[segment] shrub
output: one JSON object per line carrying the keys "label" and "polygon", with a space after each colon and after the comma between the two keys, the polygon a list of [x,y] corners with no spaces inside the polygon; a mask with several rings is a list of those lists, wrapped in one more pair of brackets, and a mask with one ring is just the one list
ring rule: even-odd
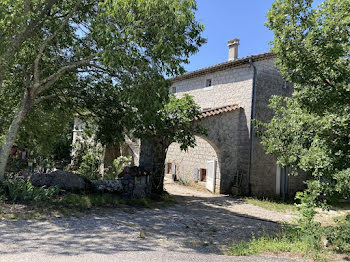
{"label": "shrub", "polygon": [[337,226],[328,228],[327,233],[327,238],[332,245],[333,245],[335,250],[340,253],[346,253],[350,254],[350,214],[349,214],[343,219],[338,221]]}
{"label": "shrub", "polygon": [[182,178],[178,178],[177,182],[181,185],[188,186],[190,186],[192,184],[186,180]]}
{"label": "shrub", "polygon": [[96,154],[93,152],[87,152],[86,154],[82,156],[82,161],[78,171],[80,175],[88,179],[98,179],[99,177],[99,168],[101,164],[101,159],[100,155]]}
{"label": "shrub", "polygon": [[104,179],[116,179],[119,174],[123,171],[124,167],[125,167],[131,164],[131,157],[121,156],[120,156],[114,160],[112,166],[108,169],[107,173],[104,177]]}
{"label": "shrub", "polygon": [[39,201],[48,199],[58,194],[60,190],[57,186],[45,187],[34,187],[29,180],[25,181],[20,179],[8,179],[3,182],[3,188],[6,193],[7,200],[18,201]]}

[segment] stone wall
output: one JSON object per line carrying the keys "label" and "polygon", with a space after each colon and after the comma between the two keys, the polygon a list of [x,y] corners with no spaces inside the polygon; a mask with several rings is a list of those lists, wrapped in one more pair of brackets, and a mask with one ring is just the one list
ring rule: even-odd
{"label": "stone wall", "polygon": [[[229,186],[234,173],[238,171],[243,174],[242,188],[244,193],[248,193],[248,182],[250,146],[250,126],[252,99],[253,69],[249,64],[245,64],[216,72],[198,76],[183,80],[173,82],[172,91],[176,86],[176,94],[179,98],[185,93],[193,96],[202,109],[214,108],[234,104],[239,104],[241,108],[234,118],[230,118],[230,113],[225,113],[203,119],[202,123],[209,131],[208,139],[212,145],[215,145],[219,171],[217,192],[230,192]],[[256,112],[256,118],[261,121],[266,122],[271,120],[273,113],[268,107],[269,101],[272,95],[291,96],[293,87],[285,82],[274,64],[274,58],[254,62],[257,69]],[[260,143],[259,138],[254,135],[254,147],[251,184],[252,193],[257,196],[276,196],[276,158],[267,154]],[[172,145],[167,158],[167,162],[176,162],[178,175],[186,178],[193,179],[194,168],[203,166],[212,156],[212,150],[208,150],[200,143],[197,147],[185,153],[181,152],[178,145]],[[304,177],[290,178],[290,192],[294,192],[302,187],[302,181]],[[211,86],[206,87],[206,80],[211,78]],[[207,152],[207,154],[201,153],[197,152]]]}
{"label": "stone wall", "polygon": [[126,167],[117,180],[92,180],[91,183],[92,188],[97,191],[121,194],[125,198],[143,198],[151,196],[151,174],[140,167],[132,166],[134,167]]}
{"label": "stone wall", "polygon": [[[234,176],[238,171],[245,174],[247,173],[249,154],[249,138],[252,90],[253,69],[247,64],[188,79],[174,82],[171,91],[176,86],[176,96],[181,97],[186,93],[192,96],[198,105],[203,109],[213,108],[235,104],[239,105],[242,108],[236,112],[231,112],[206,118],[202,120],[201,124],[209,130],[209,135],[207,138],[216,148],[218,161],[216,181],[216,192],[221,193],[227,193],[231,191],[230,186]],[[202,161],[195,158],[199,158],[190,153],[181,153],[178,146],[174,146],[171,156],[178,155],[179,157],[171,157],[179,162],[181,158],[187,160],[182,162],[181,166],[188,166],[186,172],[193,179],[194,165],[200,164],[202,167],[204,162],[207,162],[208,156],[203,157]],[[207,79],[211,79],[211,86],[206,88],[206,83]],[[204,148],[196,148],[192,151],[200,151]],[[247,180],[245,176],[243,182]],[[177,149],[175,153],[174,148]]]}
{"label": "stone wall", "polygon": [[[181,152],[178,144],[174,143],[170,146],[170,150],[168,153],[166,163],[175,163],[177,168],[177,176],[186,179],[190,181],[194,181],[194,168],[206,168],[208,160],[217,160],[217,164],[215,188],[215,193],[225,193],[230,192],[233,180],[238,170],[241,170],[240,161],[246,158],[244,155],[248,133],[247,129],[240,123],[245,121],[246,117],[243,109],[237,109],[236,110],[205,118],[200,121],[200,124],[208,130],[208,134],[206,138],[198,138],[198,146],[185,152]],[[241,149],[242,153],[238,153]]]}
{"label": "stone wall", "polygon": [[[175,165],[176,170],[175,170],[177,178],[181,178],[187,181],[194,181],[194,169],[207,169],[207,161],[214,160],[218,161],[218,157],[217,153],[212,145],[207,141],[201,137],[196,136],[196,147],[190,148],[186,151],[181,151],[179,143],[172,143],[168,149],[165,168],[165,172],[169,174],[167,164],[169,163]],[[217,178],[221,177],[220,176],[220,168],[217,168]],[[218,178],[216,184],[219,185],[219,180]]]}
{"label": "stone wall", "polygon": [[[256,119],[263,122],[269,122],[273,116],[273,111],[268,108],[269,100],[273,95],[284,96],[291,96],[294,88],[283,79],[279,71],[274,64],[274,59],[260,61],[255,63],[257,68],[256,110]],[[275,157],[267,154],[260,142],[259,138],[255,136],[254,139],[254,150],[252,171],[251,186],[252,193],[257,196],[262,196],[270,197],[276,195],[277,165]],[[302,187],[302,178],[290,177],[289,182],[290,192],[294,192]]]}
{"label": "stone wall", "polygon": [[[176,87],[176,96],[181,97],[186,93],[194,97],[195,102],[203,109],[213,108],[235,104],[237,104],[244,109],[246,117],[245,122],[249,130],[250,126],[247,123],[250,123],[252,89],[253,69],[247,64],[246,64],[202,76],[194,77],[189,79],[173,82],[173,87]],[[206,88],[206,80],[211,78],[211,86]]]}

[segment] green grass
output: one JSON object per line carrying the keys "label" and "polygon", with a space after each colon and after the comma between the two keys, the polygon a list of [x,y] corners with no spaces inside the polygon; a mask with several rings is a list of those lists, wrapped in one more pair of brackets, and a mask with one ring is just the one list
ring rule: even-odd
{"label": "green grass", "polygon": [[297,211],[295,204],[286,202],[269,200],[268,199],[262,200],[257,199],[253,198],[244,198],[243,201],[250,204],[269,210],[284,213],[294,212]]}
{"label": "green grass", "polygon": [[328,261],[330,251],[323,249],[321,245],[321,241],[310,236],[304,235],[299,234],[297,229],[293,228],[285,229],[278,235],[276,236],[265,236],[258,238],[253,237],[250,241],[244,242],[240,242],[232,246],[228,251],[228,255],[237,256],[243,256],[264,254],[276,254],[289,253],[294,255],[298,255],[303,257],[315,259],[317,261]]}
{"label": "green grass", "polygon": [[157,208],[163,207],[175,204],[175,201],[169,194],[165,193],[157,199],[141,198],[143,199],[124,199],[117,195],[111,194],[88,194],[66,193],[46,201],[31,201],[16,203],[0,201],[0,218],[18,220],[22,219],[26,220],[30,219],[34,219],[38,220],[47,219],[54,217],[65,217],[74,216],[79,217],[91,212],[98,212],[100,213],[109,208],[122,208],[126,210],[125,207]]}
{"label": "green grass", "polygon": [[127,205],[130,206],[138,207],[155,208],[162,207],[174,204],[175,200],[169,196],[169,194],[165,193],[157,199],[142,198],[140,199],[132,198],[134,199],[124,199],[117,195],[113,194],[80,194],[68,193],[60,199],[55,201],[57,204],[69,207],[77,208],[81,210],[87,210],[92,208],[101,207],[118,207]]}

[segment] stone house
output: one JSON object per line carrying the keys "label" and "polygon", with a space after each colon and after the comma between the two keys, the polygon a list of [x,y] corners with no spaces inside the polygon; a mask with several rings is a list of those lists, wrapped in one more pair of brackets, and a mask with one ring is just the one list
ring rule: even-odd
{"label": "stone house", "polygon": [[272,156],[266,154],[258,138],[254,134],[254,127],[251,120],[255,119],[266,122],[272,118],[272,111],[268,108],[269,100],[272,95],[291,96],[294,87],[285,81],[276,67],[274,61],[275,55],[271,53],[265,53],[238,58],[239,39],[235,39],[228,42],[228,61],[181,75],[171,79],[173,84],[170,91],[180,98],[185,94],[190,94],[202,109],[202,117],[199,122],[208,130],[208,137],[196,137],[197,144],[196,148],[191,148],[186,152],[181,151],[179,145],[173,142],[168,149],[165,167],[165,172],[176,178],[191,182],[195,182],[213,192],[218,193],[251,194],[257,196],[274,196],[292,194],[303,187],[304,176],[288,177],[287,170],[276,166],[276,159]]}
{"label": "stone house", "polygon": [[[275,55],[271,53],[265,53],[239,58],[238,53],[239,39],[234,39],[228,42],[228,61],[171,78],[172,84],[170,92],[181,98],[185,93],[191,95],[202,110],[202,115],[199,120],[201,125],[207,129],[208,133],[206,137],[196,136],[197,147],[190,148],[185,152],[180,150],[180,145],[176,143],[171,144],[168,149],[165,164],[165,174],[170,177],[200,185],[214,193],[250,194],[256,196],[266,196],[271,197],[291,195],[304,187],[303,181],[307,178],[305,174],[294,177],[288,177],[288,169],[277,166],[275,157],[266,154],[259,140],[255,135],[252,119],[256,119],[265,122],[270,121],[273,115],[268,106],[271,95],[291,96],[294,87],[284,80],[274,62]],[[138,165],[140,160],[141,141],[126,138],[125,143],[118,148],[106,147],[104,153],[104,167],[108,167],[115,158],[121,155],[132,157],[132,164]],[[73,142],[77,141],[81,136],[84,124],[76,118],[73,133]]]}

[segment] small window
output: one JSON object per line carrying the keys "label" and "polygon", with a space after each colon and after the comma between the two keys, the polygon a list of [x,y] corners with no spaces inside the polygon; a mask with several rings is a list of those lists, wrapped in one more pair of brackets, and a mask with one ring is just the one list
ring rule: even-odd
{"label": "small window", "polygon": [[206,82],[206,87],[208,87],[212,86],[212,80],[211,79],[207,79]]}
{"label": "small window", "polygon": [[200,169],[200,181],[205,182],[206,182],[206,178],[207,170],[205,169]]}
{"label": "small window", "polygon": [[176,91],[176,86],[172,86],[171,89],[171,93],[176,93],[177,89]]}

